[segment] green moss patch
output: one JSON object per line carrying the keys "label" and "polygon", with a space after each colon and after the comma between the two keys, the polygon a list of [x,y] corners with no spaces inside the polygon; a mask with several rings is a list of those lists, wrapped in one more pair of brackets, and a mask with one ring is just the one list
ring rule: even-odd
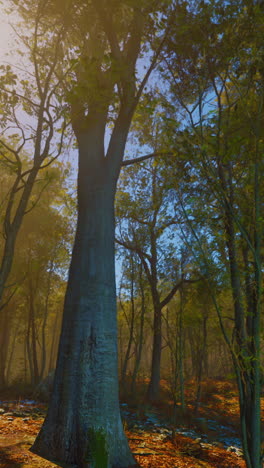
{"label": "green moss patch", "polygon": [[102,429],[95,429],[91,428],[88,432],[87,437],[88,439],[86,453],[85,457],[85,461],[92,464],[93,468],[108,468],[108,454],[106,438],[106,432]]}

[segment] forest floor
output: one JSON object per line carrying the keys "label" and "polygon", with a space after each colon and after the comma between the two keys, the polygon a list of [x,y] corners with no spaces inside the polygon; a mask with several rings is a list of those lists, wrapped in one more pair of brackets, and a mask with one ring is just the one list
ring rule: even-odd
{"label": "forest floor", "polygon": [[[172,408],[166,383],[163,382],[163,394],[162,404],[158,404],[151,407],[129,401],[122,401],[121,406],[124,426],[134,457],[142,468],[245,468],[245,463],[242,456],[239,434],[239,424],[238,401],[234,386],[228,382],[212,381],[203,382],[199,409],[198,414],[194,414],[194,385],[190,382],[186,392],[186,410],[183,415],[179,407],[176,413],[176,424],[173,423]],[[42,424],[48,405],[30,400],[8,400],[6,395],[1,397],[0,406],[0,468],[51,468],[59,466],[32,454],[29,450]],[[262,403],[262,414],[264,417],[264,397]]]}

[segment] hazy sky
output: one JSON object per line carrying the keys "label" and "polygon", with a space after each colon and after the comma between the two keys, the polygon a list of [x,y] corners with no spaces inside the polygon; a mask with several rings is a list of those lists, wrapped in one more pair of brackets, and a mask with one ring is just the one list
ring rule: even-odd
{"label": "hazy sky", "polygon": [[12,21],[11,14],[10,17],[6,14],[2,6],[0,4],[0,59],[1,63],[0,64],[4,61],[12,61],[13,63],[12,56],[15,54],[11,54],[11,56],[7,57],[6,54],[7,54],[12,51],[12,50],[14,46],[14,32],[12,29],[11,25],[9,23]]}

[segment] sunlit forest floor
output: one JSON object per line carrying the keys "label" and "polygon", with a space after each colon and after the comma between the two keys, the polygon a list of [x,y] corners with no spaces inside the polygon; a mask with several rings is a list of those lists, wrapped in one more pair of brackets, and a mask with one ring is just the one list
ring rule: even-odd
{"label": "sunlit forest floor", "polygon": [[[195,384],[189,381],[186,392],[186,410],[183,415],[179,407],[176,413],[176,421],[174,425],[172,414],[172,406],[166,386],[166,382],[163,382],[163,402],[152,407],[127,399],[122,401],[121,406],[125,429],[131,449],[139,465],[146,468],[193,468],[197,467],[212,468],[245,468],[245,464],[241,455],[241,451],[234,445],[239,445],[239,425],[238,402],[234,386],[228,382],[210,380],[202,383],[201,398],[198,413],[194,413]],[[58,466],[32,454],[29,449],[42,424],[48,405],[30,400],[17,399],[17,395],[0,395],[0,468],[50,468]],[[262,417],[264,414],[264,397],[262,403]]]}

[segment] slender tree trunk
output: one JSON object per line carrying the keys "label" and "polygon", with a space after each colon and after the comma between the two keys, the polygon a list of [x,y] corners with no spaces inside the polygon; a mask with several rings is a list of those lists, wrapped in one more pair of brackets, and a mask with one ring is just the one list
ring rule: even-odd
{"label": "slender tree trunk", "polygon": [[41,363],[39,375],[39,380],[42,380],[45,372],[47,358],[46,341],[46,328],[49,311],[49,300],[51,288],[51,279],[53,272],[54,265],[54,261],[52,259],[49,269],[47,285],[47,290],[45,300],[44,310],[44,314],[41,331]]}
{"label": "slender tree trunk", "polygon": [[98,157],[102,152],[102,136],[97,134],[95,126],[90,133],[83,134],[79,140],[78,213],[77,229],[70,268],[68,285],[65,300],[63,322],[53,391],[47,416],[40,432],[32,448],[33,452],[58,463],[67,463],[70,467],[87,468],[126,468],[135,464],[124,433],[120,415],[118,396],[117,326],[116,313],[116,300],[114,254],[114,210],[115,180],[111,179],[103,157]]}
{"label": "slender tree trunk", "polygon": [[23,368],[24,376],[24,382],[26,383],[28,379],[27,378],[28,373],[27,370],[27,366],[28,358],[27,360],[28,350],[28,344],[27,335],[26,333],[23,345],[24,369]]}
{"label": "slender tree trunk", "polygon": [[178,339],[176,331],[177,329],[176,325],[172,328],[169,322],[169,310],[167,306],[166,311],[166,322],[165,320],[166,328],[166,338],[167,344],[169,348],[170,370],[169,369],[170,374],[170,378],[169,378],[172,397],[174,401],[175,405],[176,403],[176,390],[177,374],[176,367],[177,357],[178,343]]}
{"label": "slender tree trunk", "polygon": [[28,321],[26,335],[26,348],[29,365],[31,382],[32,384],[34,372],[33,360],[32,356],[31,343],[31,337],[30,339],[31,331],[31,316],[30,307],[29,305]]}
{"label": "slender tree trunk", "polygon": [[162,318],[160,304],[156,303],[154,306],[154,315],[153,338],[152,358],[151,371],[151,377],[148,389],[147,399],[151,402],[158,400],[159,396],[160,388],[160,365],[161,361],[162,341]]}
{"label": "slender tree trunk", "polygon": [[2,310],[2,316],[0,316],[0,388],[4,388],[6,385],[6,373],[7,359],[9,342],[10,334],[10,326],[7,308],[4,308],[4,310]]}
{"label": "slender tree trunk", "polygon": [[49,365],[48,370],[48,374],[54,369],[55,365],[55,358],[54,358],[56,347],[57,341],[56,337],[57,337],[59,333],[58,331],[59,317],[59,313],[57,310],[53,326],[52,340],[50,350]]}
{"label": "slender tree trunk", "polygon": [[250,308],[246,322],[246,327],[248,339],[248,360],[245,364],[241,378],[241,386],[243,390],[243,399],[240,399],[240,407],[242,416],[244,420],[243,444],[247,451],[247,468],[260,468],[262,464],[261,461],[261,411],[260,396],[261,392],[260,383],[260,331],[261,303],[262,293],[261,289],[262,283],[261,252],[262,226],[261,211],[259,162],[258,147],[256,150],[256,159],[254,167],[254,245],[253,280],[251,286],[251,292],[247,288],[247,303]]}
{"label": "slender tree trunk", "polygon": [[145,295],[143,284],[142,273],[142,263],[140,266],[139,282],[140,284],[141,297],[140,328],[139,335],[139,339],[135,362],[132,379],[131,387],[132,395],[136,390],[136,381],[138,372],[140,365],[142,353],[143,345],[143,341],[144,325],[146,312]]}
{"label": "slender tree trunk", "polygon": [[188,334],[188,338],[190,350],[191,358],[191,370],[190,375],[191,373],[191,378],[195,377],[195,376],[197,373],[197,348],[195,344],[195,339],[192,328],[190,327],[189,326],[187,330]]}
{"label": "slender tree trunk", "polygon": [[261,177],[259,160],[260,160],[258,145],[259,143],[259,139],[257,139],[256,148],[256,158],[254,168],[254,220],[255,222],[254,237],[255,257],[254,262],[254,285],[253,289],[254,305],[252,321],[252,337],[250,345],[251,354],[253,357],[251,378],[251,382],[254,382],[252,390],[252,408],[250,413],[252,433],[251,446],[252,453],[255,454],[256,461],[255,466],[260,462],[259,458],[261,454],[261,389],[260,354],[261,324],[261,313],[262,307],[261,303],[262,299],[262,268],[263,268],[261,251],[263,238],[263,219],[261,215],[261,208],[263,201],[261,197],[260,184],[260,177]]}
{"label": "slender tree trunk", "polygon": [[195,405],[194,409],[194,413],[196,414],[198,413],[201,395],[201,384],[202,376],[204,365],[205,358],[207,345],[207,321],[208,317],[207,313],[206,313],[203,318],[203,334],[202,343],[199,351],[199,359],[197,373],[197,387]]}
{"label": "slender tree trunk", "polygon": [[33,369],[32,378],[32,382],[33,386],[36,386],[39,382],[39,370],[38,366],[37,345],[37,335],[36,331],[35,314],[34,293],[33,290],[32,285],[30,285],[29,308],[29,313],[30,315],[29,320],[31,332],[31,345],[30,347],[32,355],[32,371]]}
{"label": "slender tree trunk", "polygon": [[184,304],[183,293],[183,289],[181,286],[180,291],[180,301],[179,320],[178,327],[179,325],[178,344],[178,352],[179,350],[178,358],[179,376],[180,392],[180,396],[181,408],[183,412],[185,409],[185,403],[184,382],[184,348],[183,331],[184,333],[183,326],[183,320]]}
{"label": "slender tree trunk", "polygon": [[[230,208],[228,205],[225,213],[226,219],[225,226],[229,259],[231,283],[235,315],[235,352],[236,358],[234,363],[236,370],[237,381],[239,390],[240,416],[242,443],[247,468],[261,468],[260,445],[261,436],[260,423],[261,418],[260,413],[260,301],[261,295],[260,288],[261,284],[260,233],[259,222],[260,216],[259,209],[260,205],[259,194],[259,179],[258,171],[255,167],[255,215],[254,226],[255,230],[254,249],[254,271],[255,277],[251,286],[252,294],[247,287],[247,283],[245,287],[247,298],[248,315],[245,317],[244,309],[242,299],[242,292],[239,272],[238,259],[236,248],[236,241],[233,216]],[[231,209],[233,206],[232,189],[231,191],[230,200]],[[244,261],[247,260],[244,255]],[[246,283],[248,279],[246,274]]]}
{"label": "slender tree trunk", "polygon": [[130,262],[131,266],[131,277],[130,292],[131,314],[131,320],[129,324],[128,322],[129,330],[129,337],[128,344],[122,368],[121,377],[121,381],[124,387],[125,391],[127,387],[126,383],[126,379],[127,369],[128,363],[131,356],[131,350],[134,337],[135,315],[134,291],[134,265],[133,254],[131,254]]}
{"label": "slender tree trunk", "polygon": [[[6,380],[7,386],[9,383],[10,373],[12,365],[13,358],[15,349],[15,345],[17,341],[17,337],[19,328],[19,322],[17,322],[17,324],[15,328],[11,344],[9,347],[9,354],[7,362],[6,375]],[[25,380],[26,383],[26,377],[24,380]],[[24,358],[25,360],[25,356],[24,354]]]}

